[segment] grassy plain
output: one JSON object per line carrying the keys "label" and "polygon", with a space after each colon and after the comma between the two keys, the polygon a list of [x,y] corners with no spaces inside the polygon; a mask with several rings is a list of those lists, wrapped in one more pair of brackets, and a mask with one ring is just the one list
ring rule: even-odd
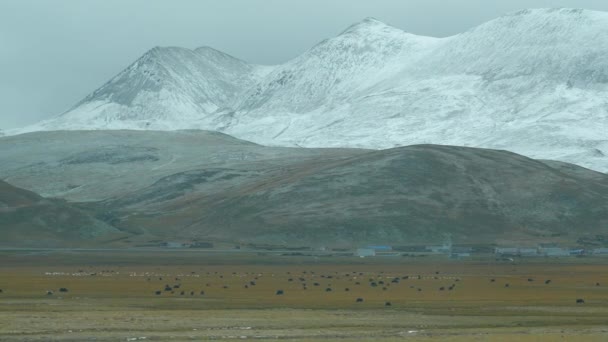
{"label": "grassy plain", "polygon": [[[437,258],[354,258],[261,256],[253,254],[225,254],[173,252],[21,252],[0,252],[0,341],[46,341],[61,340],[132,341],[238,340],[245,339],[268,340],[281,339],[311,341],[323,339],[386,341],[398,340],[493,341],[608,341],[608,266],[603,258],[540,259],[507,263],[484,259],[462,261]],[[584,299],[584,304],[577,304],[575,299]]]}

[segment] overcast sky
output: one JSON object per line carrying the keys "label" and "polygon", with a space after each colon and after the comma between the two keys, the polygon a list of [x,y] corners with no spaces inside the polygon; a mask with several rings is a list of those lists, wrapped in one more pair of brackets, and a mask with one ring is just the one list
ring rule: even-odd
{"label": "overcast sky", "polygon": [[608,11],[608,0],[367,0],[121,0],[0,0],[0,129],[20,127],[61,113],[100,86],[153,46],[178,46],[190,48],[207,45],[253,63],[274,64],[289,60],[311,47],[322,39],[336,35],[351,24],[369,16],[416,34],[442,37],[456,34],[500,15],[524,8],[551,7],[573,7]]}

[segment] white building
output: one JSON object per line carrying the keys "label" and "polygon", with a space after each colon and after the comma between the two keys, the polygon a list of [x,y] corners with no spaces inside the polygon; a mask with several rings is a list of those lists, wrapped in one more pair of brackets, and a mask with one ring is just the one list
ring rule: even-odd
{"label": "white building", "polygon": [[367,257],[371,257],[376,255],[376,251],[374,249],[366,248],[360,248],[356,250],[356,255],[362,258]]}
{"label": "white building", "polygon": [[568,249],[561,248],[557,247],[550,247],[546,248],[541,248],[541,253],[546,256],[569,256],[570,254]]}

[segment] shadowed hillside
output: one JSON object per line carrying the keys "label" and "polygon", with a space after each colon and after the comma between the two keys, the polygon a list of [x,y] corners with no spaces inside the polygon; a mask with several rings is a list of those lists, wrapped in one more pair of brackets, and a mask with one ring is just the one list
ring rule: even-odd
{"label": "shadowed hillside", "polygon": [[94,218],[84,211],[61,200],[43,198],[32,192],[15,187],[0,180],[0,233],[3,237],[0,241],[0,246],[32,246],[43,247],[66,246],[79,246],[94,245],[107,239],[123,235],[115,228]]}
{"label": "shadowed hillside", "polygon": [[572,243],[582,236],[603,233],[608,225],[608,176],[572,165],[537,161],[510,152],[449,146],[420,145],[370,152],[342,160],[310,162],[292,166],[285,170],[261,173],[235,169],[203,169],[164,178],[153,185],[125,197],[104,203],[119,218],[122,209],[129,214],[118,224],[125,227],[146,227],[147,232],[157,235],[288,245],[343,245],[352,246],[363,243],[438,243],[449,232],[458,243],[532,243],[540,241],[567,241]]}

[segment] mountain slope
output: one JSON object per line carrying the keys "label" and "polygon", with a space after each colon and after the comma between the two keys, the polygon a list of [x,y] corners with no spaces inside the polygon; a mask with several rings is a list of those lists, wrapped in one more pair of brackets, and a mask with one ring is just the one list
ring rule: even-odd
{"label": "mountain slope", "polygon": [[0,181],[0,232],[2,236],[0,246],[11,246],[48,247],[93,245],[108,239],[126,235],[115,228],[94,218],[84,211],[61,200],[43,198],[32,192],[12,186],[4,181]]}
{"label": "mountain slope", "polygon": [[[608,13],[563,9],[525,11],[499,18],[455,36],[441,39],[428,39],[414,51],[395,60],[377,63],[384,71],[351,83],[357,86],[347,99],[334,98],[330,91],[321,106],[304,113],[289,105],[291,96],[268,96],[258,108],[242,108],[233,125],[226,132],[245,139],[271,144],[296,144],[300,146],[349,146],[382,148],[420,143],[434,143],[506,149],[532,157],[563,160],[603,171],[608,170],[608,141],[604,133],[608,127],[608,57]],[[341,69],[341,64],[329,64],[331,69]],[[313,69],[308,72],[313,76],[317,71]]]}
{"label": "mountain slope", "polygon": [[[28,238],[22,234],[40,234],[52,240],[53,233],[69,242],[80,241],[100,220],[128,235],[130,244],[147,244],[155,240],[204,240],[314,246],[356,246],[367,243],[411,244],[442,242],[445,234],[451,234],[455,243],[518,243],[557,242],[571,245],[581,238],[594,239],[596,235],[608,235],[608,175],[563,162],[534,160],[507,151],[448,146],[420,145],[382,150],[265,147],[215,132],[195,131],[61,131],[32,133],[0,138],[0,173],[7,182],[29,190],[70,201],[48,200],[30,192],[1,188],[0,230],[9,226],[11,236]],[[23,207],[20,226],[5,211]],[[52,225],[59,222],[62,230],[55,231]]]}
{"label": "mountain slope", "polygon": [[222,131],[240,138],[268,145],[319,147],[351,147],[382,148],[423,143],[431,143],[506,149],[535,158],[563,160],[601,171],[608,171],[608,141],[605,134],[608,128],[608,13],[573,9],[536,9],[518,12],[495,19],[457,35],[445,38],[420,37],[371,19],[366,19],[290,61],[272,68],[255,67],[209,49],[205,53],[175,48],[154,50],[64,115],[24,130],[57,129],[157,129],[198,128]]}
{"label": "mountain slope", "polygon": [[[608,233],[608,176],[568,164],[545,163],[504,151],[430,145],[419,145],[371,152],[338,160],[319,160],[292,166],[282,172],[257,173],[240,169],[205,168],[164,178],[152,185],[127,196],[106,201],[102,205],[117,219],[116,224],[124,229],[143,226],[148,234],[159,236],[178,236],[183,239],[203,239],[298,246],[355,246],[368,243],[399,244],[440,243],[448,233],[459,243],[504,243],[533,244],[544,241],[553,241],[572,244],[580,238]],[[212,191],[215,186],[222,191]]]}
{"label": "mountain slope", "polygon": [[38,124],[41,129],[76,129],[80,128],[111,129],[131,128],[144,129],[171,129],[188,128],[193,125],[208,125],[214,112],[230,106],[235,97],[254,84],[256,79],[267,72],[268,67],[254,66],[212,48],[203,47],[192,50],[175,47],[156,47],[147,52],[135,62],[103,86],[88,96],[70,110],[55,118]]}
{"label": "mountain slope", "polygon": [[33,191],[46,197],[60,197],[71,201],[86,202],[103,200],[124,195],[150,185],[165,177],[192,170],[208,168],[242,168],[253,171],[286,167],[291,164],[304,163],[312,158],[341,158],[364,153],[364,150],[342,149],[312,149],[273,147],[265,147],[220,133],[204,131],[133,131],[111,130],[107,131],[59,131],[30,133],[0,138],[0,175],[11,184]]}

